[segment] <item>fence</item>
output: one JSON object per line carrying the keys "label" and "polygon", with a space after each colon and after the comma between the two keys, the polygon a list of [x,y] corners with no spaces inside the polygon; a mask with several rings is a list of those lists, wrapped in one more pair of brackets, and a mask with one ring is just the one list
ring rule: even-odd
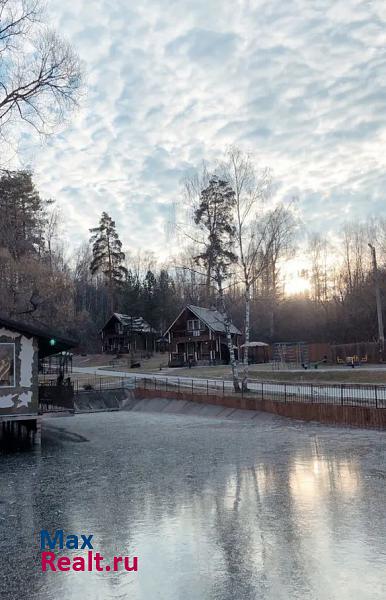
{"label": "fence", "polygon": [[86,379],[78,380],[78,379],[74,381],[74,389],[75,395],[82,391],[99,391],[108,390],[123,389],[129,387],[133,387],[133,378],[131,377],[123,378],[125,377],[115,377],[111,379],[103,377],[94,376]]}
{"label": "fence", "polygon": [[[340,406],[351,406],[386,409],[386,385],[342,384],[306,383],[248,380],[248,392],[241,391],[238,396],[263,400],[268,399],[275,402],[287,403],[322,404]],[[232,382],[219,380],[177,378],[171,377],[131,377],[131,386],[145,390],[174,391],[178,393],[187,392],[194,394],[204,394],[217,397],[234,395]]]}
{"label": "fence", "polygon": [[54,381],[43,385],[39,384],[39,411],[42,413],[49,412],[53,412],[65,410],[74,410],[74,389],[71,384],[63,385],[56,385]]}
{"label": "fence", "polygon": [[[285,382],[253,380],[249,380],[247,392],[241,391],[237,396],[243,398],[254,398],[260,400],[270,400],[274,402],[283,403],[323,404],[327,405],[364,407],[382,409],[386,409],[386,385],[309,383],[305,382]],[[95,376],[91,376],[86,379],[72,381],[75,395],[81,391],[96,391],[120,389],[135,389],[169,392],[197,394],[220,397],[235,395],[232,382],[215,379],[203,379],[154,376],[150,375],[142,376],[132,376],[118,377],[110,378]]]}
{"label": "fence", "polygon": [[[77,377],[75,374],[71,380],[71,385],[75,394],[81,391],[93,391],[124,388],[128,386],[133,386],[133,378],[128,375],[128,378],[122,377],[111,377],[93,375]],[[52,388],[57,386],[57,378],[52,379],[48,378],[43,375],[39,381],[39,388]],[[70,378],[66,378],[61,387],[66,387]]]}

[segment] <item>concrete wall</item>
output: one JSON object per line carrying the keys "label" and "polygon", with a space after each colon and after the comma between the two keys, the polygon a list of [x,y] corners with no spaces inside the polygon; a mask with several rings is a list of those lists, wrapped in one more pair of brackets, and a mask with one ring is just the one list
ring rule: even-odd
{"label": "concrete wall", "polygon": [[381,409],[362,407],[340,406],[314,403],[310,404],[293,401],[287,403],[274,401],[267,398],[263,400],[255,398],[236,396],[218,396],[186,392],[181,392],[141,389],[135,389],[135,398],[140,399],[161,398],[174,399],[212,405],[219,405],[227,408],[262,411],[282,416],[308,421],[317,421],[325,424],[329,424],[386,429],[386,409]]}
{"label": "concrete wall", "polygon": [[118,410],[124,407],[127,403],[132,394],[128,393],[128,390],[121,388],[123,389],[79,391],[75,394],[74,399],[75,412],[90,412],[105,411]]}
{"label": "concrete wall", "polygon": [[15,348],[15,385],[11,387],[4,387],[0,386],[0,420],[11,418],[20,418],[31,415],[32,417],[36,417],[38,410],[38,346],[35,338],[27,336],[15,331],[11,331],[4,328],[0,328],[0,343],[14,344]]}

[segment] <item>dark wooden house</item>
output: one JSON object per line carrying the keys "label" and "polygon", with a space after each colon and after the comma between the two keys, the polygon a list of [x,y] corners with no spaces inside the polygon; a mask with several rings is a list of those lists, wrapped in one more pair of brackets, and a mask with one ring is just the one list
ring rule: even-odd
{"label": "dark wooden house", "polygon": [[[169,366],[181,366],[189,364],[228,364],[230,359],[223,315],[217,310],[188,305],[180,313],[167,330],[164,337],[168,336],[169,346]],[[237,358],[241,332],[235,326],[231,324],[231,334]]]}
{"label": "dark wooden house", "polygon": [[104,326],[101,331],[102,345],[102,351],[108,353],[127,353],[134,352],[153,353],[155,349],[155,340],[157,336],[157,332],[141,317],[134,317],[117,313],[113,313]]}

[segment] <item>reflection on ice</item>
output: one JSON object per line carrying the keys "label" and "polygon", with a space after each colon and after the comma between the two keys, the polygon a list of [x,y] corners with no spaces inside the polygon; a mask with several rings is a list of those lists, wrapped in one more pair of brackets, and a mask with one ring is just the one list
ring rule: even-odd
{"label": "reflection on ice", "polygon": [[[110,598],[191,600],[383,600],[386,596],[386,516],[382,509],[386,490],[384,434],[296,424],[266,414],[250,422],[129,412],[87,415],[47,421],[42,452],[5,456],[0,463],[0,517],[1,521],[0,556],[6,558],[0,592],[9,599],[55,600],[60,597],[105,600]],[[124,554],[139,556],[139,573],[40,573],[36,533],[42,528],[94,534],[95,548],[107,557]]]}
{"label": "reflection on ice", "polygon": [[335,491],[345,495],[355,494],[359,492],[360,481],[357,466],[354,461],[340,460],[314,457],[307,462],[300,462],[295,458],[290,474],[290,487],[293,497],[303,503],[307,500],[318,502]]}

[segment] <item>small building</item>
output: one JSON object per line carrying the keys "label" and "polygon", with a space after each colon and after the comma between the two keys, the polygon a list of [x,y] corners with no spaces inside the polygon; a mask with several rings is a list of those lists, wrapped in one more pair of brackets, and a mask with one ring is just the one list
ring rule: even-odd
{"label": "small building", "polygon": [[76,341],[63,338],[45,327],[12,320],[0,316],[0,421],[2,425],[2,432],[7,431],[11,433],[14,421],[18,421],[18,431],[23,424],[29,431],[36,431],[39,405],[39,383],[38,379],[39,367],[39,361],[50,355],[70,349],[77,345]]}
{"label": "small building", "polygon": [[264,342],[256,341],[251,341],[247,344],[244,343],[241,347],[242,351],[242,356],[239,358],[243,358],[244,348],[248,346],[248,360],[249,364],[268,363],[270,359],[269,344]]}
{"label": "small building", "polygon": [[[188,305],[180,313],[164,334],[164,337],[168,336],[169,348],[169,366],[183,366],[187,364],[212,364],[216,363],[225,364],[229,363],[230,359],[226,335],[225,324],[223,315],[218,310]],[[241,333],[239,329],[231,324],[231,334],[236,356],[238,359],[238,350]]]}
{"label": "small building", "polygon": [[158,333],[150,326],[150,324],[141,317],[135,317],[118,313],[113,313],[100,332],[102,341],[102,351],[106,353],[123,353],[136,352],[153,353],[155,350],[155,341]]}

